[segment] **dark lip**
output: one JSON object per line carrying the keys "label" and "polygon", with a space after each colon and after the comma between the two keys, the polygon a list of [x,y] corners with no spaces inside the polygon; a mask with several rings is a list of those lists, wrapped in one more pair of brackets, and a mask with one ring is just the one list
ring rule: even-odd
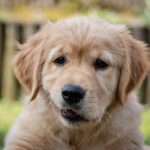
{"label": "dark lip", "polygon": [[87,121],[85,118],[76,111],[72,109],[61,109],[61,114],[64,119],[72,123],[80,122],[83,121]]}

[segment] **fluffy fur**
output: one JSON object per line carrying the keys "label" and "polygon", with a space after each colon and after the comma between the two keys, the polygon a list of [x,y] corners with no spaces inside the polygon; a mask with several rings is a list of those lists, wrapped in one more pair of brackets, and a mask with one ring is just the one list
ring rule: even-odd
{"label": "fluffy fur", "polygon": [[[30,96],[25,100],[27,105],[24,111],[16,121],[10,131],[6,139],[4,150],[78,150],[144,150],[143,138],[138,128],[140,123],[140,117],[141,107],[138,101],[135,90],[138,85],[142,82],[149,69],[149,64],[147,52],[147,48],[144,43],[133,39],[126,27],[121,25],[113,25],[99,19],[94,19],[83,17],[74,17],[74,18],[63,20],[53,23],[49,22],[37,33],[30,38],[25,44],[19,46],[20,50],[14,58],[14,68],[16,76],[22,85],[30,92]],[[86,91],[86,95],[83,101],[80,105],[80,109],[78,113],[82,114],[88,121],[73,124],[65,120],[61,116],[61,109],[70,107],[61,104],[64,102],[61,93],[61,89],[66,84],[74,84],[82,86]],[[95,70],[93,65],[97,57],[107,62],[108,68],[104,70]],[[54,63],[54,60],[62,55],[66,57],[67,61],[63,66],[59,66]]]}

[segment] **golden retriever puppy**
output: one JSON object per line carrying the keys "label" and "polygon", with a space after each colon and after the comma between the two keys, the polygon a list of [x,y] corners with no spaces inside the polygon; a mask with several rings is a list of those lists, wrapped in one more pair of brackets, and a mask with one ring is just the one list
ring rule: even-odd
{"label": "golden retriever puppy", "polygon": [[140,150],[144,149],[143,137],[139,131],[140,117],[141,108],[136,95],[135,89],[143,80],[149,69],[149,64],[146,45],[141,42],[134,39],[126,27],[121,25],[112,25],[102,20],[83,17],[74,17],[74,18],[63,20],[53,23],[50,22],[41,29],[38,33],[34,35],[24,44],[19,46],[20,50],[14,58],[14,68],[16,76],[22,85],[30,92],[30,96],[26,100],[27,105],[25,110],[16,121],[6,139],[4,150]]}

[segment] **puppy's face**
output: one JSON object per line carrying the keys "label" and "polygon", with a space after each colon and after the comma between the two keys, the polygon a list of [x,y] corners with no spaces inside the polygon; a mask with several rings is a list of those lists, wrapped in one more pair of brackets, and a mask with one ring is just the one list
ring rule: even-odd
{"label": "puppy's face", "polygon": [[[113,42],[112,38],[101,36],[97,37],[96,41],[93,41],[91,46],[88,39],[92,38],[93,33],[92,28],[91,33],[85,33],[84,37],[85,43],[80,44],[79,37],[83,35],[75,35],[78,37],[67,37],[72,39],[72,41],[67,40],[65,36],[61,34],[60,39],[64,39],[61,41],[57,41],[55,42],[57,46],[52,47],[47,56],[46,62],[43,67],[42,76],[42,84],[45,90],[49,92],[51,99],[58,108],[60,113],[59,116],[63,122],[71,124],[83,123],[84,122],[101,120],[106,108],[114,99],[116,95],[117,86],[119,77],[119,64],[120,58],[119,54],[112,52],[114,51],[118,51],[118,43]],[[65,31],[65,35],[72,31]],[[51,45],[47,45],[48,49]],[[74,30],[74,28],[71,29]]]}
{"label": "puppy's face", "polygon": [[[25,79],[30,83],[30,86],[23,82],[29,89],[32,89],[32,97],[35,97],[41,88],[48,94],[52,103],[57,111],[55,112],[64,125],[71,126],[80,126],[84,124],[100,122],[108,107],[116,101],[120,101],[123,105],[126,95],[142,80],[148,69],[148,62],[145,54],[138,49],[136,45],[140,46],[142,49],[145,48],[141,43],[134,43],[137,42],[127,36],[127,31],[119,26],[114,26],[102,21],[83,18],[74,18],[47,25],[40,34],[41,39],[38,43],[38,35],[32,42],[38,46],[34,49],[38,56],[32,56],[39,58],[35,60],[35,72],[33,69],[32,77],[33,81]],[[131,53],[138,55],[138,59],[134,60],[131,59]],[[131,79],[130,69],[134,69],[136,72],[133,72],[134,79]],[[132,52],[128,48],[137,49],[136,52]],[[141,62],[140,57],[144,57],[146,61]],[[127,43],[125,37],[130,40],[130,44]],[[140,72],[140,76],[135,74]],[[134,66],[131,66],[132,62]]]}

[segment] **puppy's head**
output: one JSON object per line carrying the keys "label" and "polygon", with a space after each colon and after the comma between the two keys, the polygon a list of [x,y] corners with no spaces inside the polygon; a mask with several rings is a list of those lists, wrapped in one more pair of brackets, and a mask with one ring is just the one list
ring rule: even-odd
{"label": "puppy's head", "polygon": [[119,102],[123,105],[125,102],[129,93],[136,88],[138,84],[142,81],[148,71],[149,67],[148,57],[146,53],[146,46],[142,43],[132,38],[127,29],[123,26],[112,25],[104,21],[88,18],[78,17],[73,19],[62,20],[55,23],[49,23],[38,33],[29,39],[25,44],[21,46],[21,50],[14,59],[14,63],[16,75],[19,80],[27,89],[31,91],[31,100],[33,100],[41,90],[49,95],[51,103],[55,108],[58,116],[63,123],[68,126],[78,126],[85,124],[102,121],[101,120],[107,109],[113,102]]}

